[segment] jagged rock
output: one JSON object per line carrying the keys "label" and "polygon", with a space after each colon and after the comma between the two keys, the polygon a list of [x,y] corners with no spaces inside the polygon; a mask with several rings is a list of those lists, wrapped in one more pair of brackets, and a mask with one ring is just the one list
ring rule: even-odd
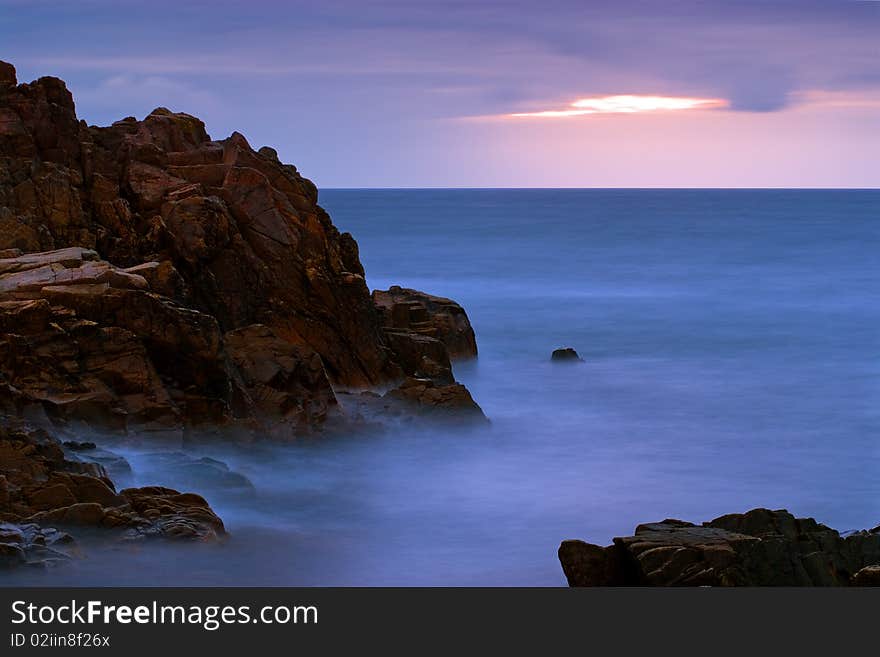
{"label": "jagged rock", "polygon": [[406,372],[417,378],[428,378],[443,384],[450,384],[454,382],[452,367],[446,346],[439,339],[413,332],[395,330],[386,332],[386,336],[397,361]]}
{"label": "jagged rock", "polygon": [[568,347],[566,348],[560,348],[553,351],[551,355],[551,360],[554,362],[582,362],[583,360],[573,348]]}
{"label": "jagged rock", "polygon": [[869,567],[880,563],[880,528],[843,537],[837,532],[809,518],[796,518],[785,510],[755,509],[747,513],[722,516],[700,526],[678,520],[666,520],[637,526],[634,536],[615,538],[611,546],[602,547],[575,540],[562,541],[558,555],[569,584],[575,586],[843,586],[870,582],[875,572]]}
{"label": "jagged rock", "polygon": [[[444,386],[454,382],[449,357],[476,356],[476,344],[465,311],[453,301],[398,287],[370,296],[354,238],[337,230],[317,201],[317,188],[267,147],[255,152],[240,133],[213,142],[198,118],[159,107],[141,121],[130,117],[107,127],[90,127],[77,119],[72,97],[62,81],[51,77],[18,86],[12,67],[4,65],[0,97],[0,397],[18,407],[39,405],[54,420],[80,420],[115,429],[143,429],[180,433],[189,426],[241,422],[251,427],[280,418],[283,438],[311,429],[336,412],[330,382],[347,388],[399,381],[403,375],[425,376]],[[397,326],[401,304],[410,304],[406,322]],[[258,349],[241,348],[259,330]],[[286,364],[275,370],[272,359]]]}
{"label": "jagged rock", "polygon": [[124,490],[120,493],[127,501],[133,511],[139,516],[148,519],[148,524],[138,523],[133,534],[129,532],[129,537],[135,536],[156,537],[203,541],[214,541],[225,535],[225,527],[217,515],[213,512],[205,499],[195,493],[180,493],[176,490],[160,487],[144,487]]}
{"label": "jagged rock", "polygon": [[94,249],[101,259],[125,269],[147,262],[169,262],[182,281],[166,272],[149,273],[153,281],[166,276],[168,284],[156,284],[155,291],[176,299],[187,289],[194,309],[214,317],[223,333],[257,323],[268,325],[281,338],[319,352],[333,381],[345,385],[372,385],[399,375],[389,357],[364,278],[355,241],[347,234],[340,234],[317,202],[316,187],[267,149],[257,154],[238,132],[223,141],[212,141],[198,118],[159,107],[142,121],[127,119],[106,127],[89,127],[77,119],[72,97],[61,80],[49,77],[16,86],[13,67],[0,64],[0,237],[0,250],[49,251],[70,247]]}
{"label": "jagged rock", "polygon": [[254,325],[228,332],[224,337],[226,351],[234,364],[242,384],[240,402],[247,408],[253,408],[258,413],[278,421],[292,423],[299,433],[324,422],[329,413],[337,412],[336,398],[325,372],[320,356],[310,348],[292,344],[277,337],[269,327],[262,325]]}
{"label": "jagged rock", "polygon": [[[0,374],[23,395],[45,406],[50,415],[116,428],[172,428],[183,424],[220,423],[236,418],[256,417],[289,422],[285,435],[296,435],[322,423],[336,403],[320,356],[310,348],[280,339],[267,326],[253,325],[221,335],[215,319],[150,291],[153,283],[135,272],[144,272],[154,283],[161,274],[162,264],[153,263],[123,271],[99,259],[93,250],[71,248],[0,260],[0,300],[0,320]],[[275,434],[284,434],[283,428],[275,426]],[[173,281],[172,269],[164,272]],[[159,278],[160,285],[170,279]]]}
{"label": "jagged rock", "polygon": [[151,291],[185,304],[189,299],[189,292],[185,282],[169,260],[165,260],[161,262],[152,261],[124,269],[125,273],[138,275],[144,278],[148,284]]}
{"label": "jagged rock", "polygon": [[438,384],[431,380],[409,377],[399,386],[389,391],[382,397],[383,401],[393,404],[393,408],[401,409],[407,412],[442,420],[465,421],[478,421],[485,422],[486,418],[482,410],[474,400],[465,386],[459,383],[445,384]]}
{"label": "jagged rock", "polygon": [[462,359],[477,357],[477,348],[475,334],[465,311],[459,304],[449,299],[398,286],[392,286],[387,291],[375,290],[372,294],[373,302],[381,314],[383,328],[389,333],[412,333],[437,339],[444,344],[451,359]]}
{"label": "jagged rock", "polygon": [[15,86],[17,83],[16,74],[16,70],[11,64],[0,61],[0,86]]}

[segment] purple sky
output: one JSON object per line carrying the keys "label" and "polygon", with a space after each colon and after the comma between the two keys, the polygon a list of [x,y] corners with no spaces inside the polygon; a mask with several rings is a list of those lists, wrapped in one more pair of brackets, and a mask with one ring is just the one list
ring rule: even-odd
{"label": "purple sky", "polygon": [[[21,82],[49,74],[66,79],[77,100],[79,114],[91,123],[105,124],[127,115],[142,117],[158,105],[200,116],[216,139],[238,129],[256,146],[271,145],[321,187],[715,186],[880,187],[880,2],[845,0],[529,2],[480,0],[383,2],[358,1],[288,2],[248,1],[0,0],[0,58],[16,64]],[[725,105],[695,109],[513,117],[509,114],[570,110],[579,98],[590,108],[609,104],[603,97],[618,95],[688,97]]]}

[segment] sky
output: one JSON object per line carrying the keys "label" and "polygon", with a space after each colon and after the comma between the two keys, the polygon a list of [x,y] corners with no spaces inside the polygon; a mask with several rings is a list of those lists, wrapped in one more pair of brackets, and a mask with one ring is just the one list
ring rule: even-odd
{"label": "sky", "polygon": [[880,187],[880,2],[864,0],[617,0],[612,2],[400,0],[244,1],[218,0],[0,0],[0,58],[16,65],[20,82],[51,74],[66,80],[76,99],[78,114],[92,124],[105,125],[128,115],[142,118],[158,105],[199,116],[216,140],[241,131],[255,148],[269,144],[320,187]]}

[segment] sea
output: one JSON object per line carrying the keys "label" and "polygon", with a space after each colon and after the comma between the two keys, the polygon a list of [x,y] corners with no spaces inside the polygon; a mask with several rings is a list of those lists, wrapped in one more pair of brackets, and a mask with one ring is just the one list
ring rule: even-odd
{"label": "sea", "polygon": [[[476,428],[400,426],[382,433],[305,439],[298,444],[238,451],[217,447],[171,457],[142,449],[122,449],[133,470],[126,485],[158,484],[201,491],[223,518],[231,535],[224,544],[211,546],[126,545],[110,549],[84,546],[78,559],[51,571],[4,574],[0,584],[114,585],[565,586],[556,551],[562,539],[577,538],[604,545],[644,522],[675,518],[697,522],[758,507],[789,510],[843,531],[880,525],[880,190],[649,190],[612,189],[322,190],[320,200],[339,228],[355,235],[371,289],[400,285],[452,298],[464,306],[475,329],[480,357],[455,364],[455,374],[469,389],[492,423]],[[220,460],[253,485],[238,490],[210,477],[194,480],[194,468],[166,466],[174,459],[207,458]],[[552,350],[572,346],[584,361],[566,364],[550,362]]]}

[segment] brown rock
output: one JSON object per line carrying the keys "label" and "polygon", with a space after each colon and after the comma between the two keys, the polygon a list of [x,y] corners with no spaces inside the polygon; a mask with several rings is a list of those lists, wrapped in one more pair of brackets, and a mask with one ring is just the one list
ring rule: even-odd
{"label": "brown rock", "polygon": [[148,284],[151,291],[179,302],[186,302],[189,296],[186,284],[171,262],[166,260],[161,262],[148,262],[123,270],[129,274],[139,275],[144,278]]}
{"label": "brown rock", "polygon": [[477,357],[477,347],[474,331],[464,309],[457,303],[449,299],[398,286],[393,286],[386,291],[376,290],[372,293],[373,302],[381,314],[383,327],[388,331],[405,331],[435,338],[444,344],[451,359],[462,359]]}
{"label": "brown rock", "polygon": [[[336,408],[327,382],[353,388],[400,380],[402,374],[432,379],[438,388],[422,396],[429,406],[468,405],[469,396],[453,385],[450,358],[476,356],[476,343],[465,311],[454,301],[399,287],[369,295],[354,238],[337,230],[317,201],[317,188],[267,147],[255,152],[241,134],[213,142],[198,118],[159,107],[141,121],[130,117],[107,127],[89,127],[77,119],[72,97],[61,80],[49,77],[14,87],[14,68],[0,66],[0,244],[0,394],[4,407],[39,404],[52,418],[84,420],[117,429],[146,428],[178,431],[184,426],[277,416],[300,432],[320,423]],[[271,332],[252,355],[236,344],[236,331],[247,331],[256,324]],[[266,380],[278,357],[286,363]]]}
{"label": "brown rock", "polygon": [[405,371],[418,378],[428,378],[444,384],[454,383],[452,368],[446,346],[439,340],[429,336],[407,331],[390,330],[386,332],[386,337],[393,352],[396,360]]}
{"label": "brown rock", "polygon": [[134,512],[150,520],[150,524],[138,528],[137,535],[142,536],[203,541],[214,541],[225,535],[225,529],[221,520],[214,513],[204,498],[192,493],[180,493],[174,490],[160,487],[146,487],[142,488],[122,490],[121,494],[127,499]]}
{"label": "brown rock", "polygon": [[464,385],[458,383],[439,385],[429,379],[408,378],[398,387],[385,394],[383,399],[392,402],[409,413],[440,419],[486,422],[485,416]]}
{"label": "brown rock", "polygon": [[34,509],[41,510],[46,510],[69,506],[76,503],[76,498],[64,484],[56,484],[39,488],[29,497],[29,503]]}
{"label": "brown rock", "polygon": [[0,61],[0,86],[14,86],[17,84],[16,73],[14,66],[6,62]]}
{"label": "brown rock", "polygon": [[337,412],[337,402],[319,355],[308,347],[294,345],[277,337],[269,327],[262,325],[253,325],[226,333],[224,337],[225,348],[240,378],[243,408],[241,412],[277,421],[270,425],[273,431],[279,433],[278,421],[292,424],[295,435],[323,423],[329,413]]}
{"label": "brown rock", "polygon": [[[127,119],[104,128],[88,127],[76,119],[73,100],[62,81],[50,77],[15,87],[13,67],[3,64],[0,73],[0,250],[46,251],[72,247],[95,249],[103,260],[125,269],[150,261],[170,263],[164,271],[103,269],[107,277],[147,274],[155,292],[181,301],[188,299],[194,309],[215,318],[222,333],[259,323],[269,326],[279,338],[319,353],[333,382],[351,387],[377,384],[400,375],[391,359],[365,281],[352,236],[339,233],[319,206],[314,185],[268,152],[256,153],[238,132],[223,141],[212,141],[198,118],[159,107],[142,121]],[[43,285],[55,272],[51,269],[28,274],[33,287]],[[83,279],[100,278],[101,273],[92,268]],[[123,287],[119,281],[108,281],[113,288]]]}

